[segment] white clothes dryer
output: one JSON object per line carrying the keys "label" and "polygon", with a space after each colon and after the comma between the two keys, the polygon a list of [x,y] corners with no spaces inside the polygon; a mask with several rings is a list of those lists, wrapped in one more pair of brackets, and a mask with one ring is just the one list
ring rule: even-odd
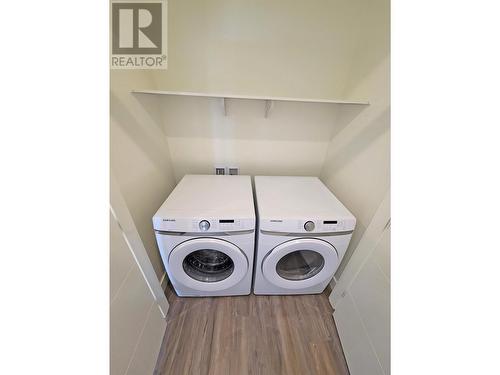
{"label": "white clothes dryer", "polygon": [[255,192],[258,221],[257,246],[255,267],[254,294],[282,295],[295,294],[315,294],[323,292],[335,273],[348,247],[356,222],[355,218],[317,177],[272,177],[256,176],[255,181]]}
{"label": "white clothes dryer", "polygon": [[171,282],[178,296],[217,296],[250,295],[254,257],[255,231],[255,210],[250,176],[185,175],[154,216],[153,225],[161,256]]}

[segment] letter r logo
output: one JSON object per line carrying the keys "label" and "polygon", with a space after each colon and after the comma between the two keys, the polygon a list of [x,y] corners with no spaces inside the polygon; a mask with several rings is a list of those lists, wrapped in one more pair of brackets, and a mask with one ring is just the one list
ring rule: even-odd
{"label": "letter r logo", "polygon": [[162,45],[162,3],[122,3],[112,3],[112,54],[139,54],[143,55],[148,54],[160,54]]}

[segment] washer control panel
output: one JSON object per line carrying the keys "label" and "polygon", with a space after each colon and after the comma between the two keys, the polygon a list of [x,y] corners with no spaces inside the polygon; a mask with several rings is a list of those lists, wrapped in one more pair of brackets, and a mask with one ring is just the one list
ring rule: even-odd
{"label": "washer control panel", "polygon": [[190,229],[194,232],[206,232],[210,233],[215,232],[224,232],[239,231],[248,229],[249,224],[247,220],[237,219],[222,219],[216,218],[200,217],[202,218],[192,219],[192,229]]}
{"label": "washer control panel", "polygon": [[198,217],[153,217],[153,223],[154,229],[158,231],[162,231],[188,233],[197,233],[234,232],[240,231],[255,230],[256,221],[254,217],[242,218],[231,218],[221,217],[200,216]]}

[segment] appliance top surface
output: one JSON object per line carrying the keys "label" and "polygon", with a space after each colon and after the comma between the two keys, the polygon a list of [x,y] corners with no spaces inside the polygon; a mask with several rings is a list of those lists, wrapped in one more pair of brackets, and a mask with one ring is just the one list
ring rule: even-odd
{"label": "appliance top surface", "polygon": [[255,218],[255,212],[252,189],[251,180],[249,176],[233,175],[229,176],[211,175],[185,175],[156,213],[154,217],[172,217],[197,218],[201,216],[219,217],[250,218]]}
{"label": "appliance top surface", "polygon": [[347,209],[323,183],[316,177],[260,176],[255,176],[256,197],[259,216],[264,219],[303,219],[321,217],[326,220],[330,219],[334,220],[340,218],[355,218]]}

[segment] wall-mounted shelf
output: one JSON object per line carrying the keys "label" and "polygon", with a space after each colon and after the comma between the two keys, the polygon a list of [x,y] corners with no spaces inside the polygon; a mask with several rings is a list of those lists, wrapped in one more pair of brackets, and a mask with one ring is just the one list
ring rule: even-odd
{"label": "wall-mounted shelf", "polygon": [[285,97],[276,97],[254,96],[234,95],[210,93],[176,92],[178,91],[147,90],[136,89],[131,92],[137,94],[165,95],[176,96],[204,97],[211,98],[219,98],[223,100],[224,114],[227,115],[227,101],[231,99],[256,100],[260,100],[265,102],[265,112],[264,114],[267,119],[273,107],[274,103],[279,101],[288,102],[315,103],[337,104],[348,105],[359,105],[364,106],[369,105],[369,101],[351,101],[328,99],[295,98]]}

